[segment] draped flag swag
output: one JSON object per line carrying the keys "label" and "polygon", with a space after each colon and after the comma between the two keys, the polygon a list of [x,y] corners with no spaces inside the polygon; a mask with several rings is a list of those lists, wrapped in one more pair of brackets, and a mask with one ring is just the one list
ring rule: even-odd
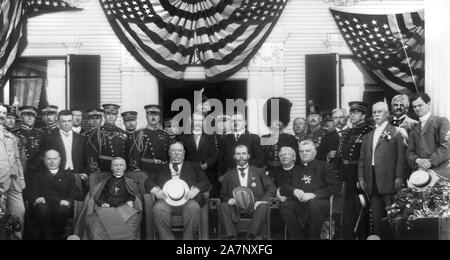
{"label": "draped flag swag", "polygon": [[425,73],[425,32],[424,11],[401,14],[375,15],[347,13],[331,9],[332,14],[346,42],[356,57],[364,66],[367,72],[373,76],[377,81],[394,90],[400,93],[410,95],[410,94],[424,91]]}
{"label": "draped flag swag", "polygon": [[150,72],[158,78],[181,80],[187,67],[191,65],[197,60],[205,68],[207,81],[220,81],[226,79],[246,65],[259,49],[271,32],[289,0],[200,0],[196,1],[180,0],[100,0],[104,11],[114,31],[131,54]]}

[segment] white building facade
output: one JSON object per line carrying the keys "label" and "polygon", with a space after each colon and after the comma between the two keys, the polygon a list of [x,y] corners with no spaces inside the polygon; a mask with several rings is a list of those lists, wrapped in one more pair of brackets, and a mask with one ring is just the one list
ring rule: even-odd
{"label": "white building facade", "polygon": [[[305,78],[305,57],[309,54],[319,54],[336,53],[342,56],[352,56],[350,51],[342,38],[329,10],[332,6],[351,12],[376,13],[398,13],[425,9],[425,0],[408,0],[386,1],[375,0],[361,1],[356,5],[342,7],[320,0],[290,0],[277,25],[255,58],[244,68],[228,80],[242,80],[247,82],[247,99],[263,100],[279,95],[287,98],[293,103],[292,118],[305,116],[306,111]],[[82,5],[83,11],[54,13],[39,16],[28,21],[28,45],[21,57],[66,57],[70,55],[100,55],[100,103],[115,103],[121,105],[121,111],[134,110],[139,112],[139,127],[145,127],[144,105],[161,103],[159,82],[136,61],[128,52],[116,36],[109,25],[98,0],[92,0]],[[348,101],[362,99],[364,85],[370,81],[352,59],[346,59],[336,66],[341,72],[337,85],[340,95],[335,102],[345,108]],[[49,103],[54,103],[63,108],[70,108],[70,74],[63,76],[55,76],[52,89],[49,82]],[[266,132],[259,107],[251,107],[249,111],[249,128],[251,132],[262,134]],[[184,80],[201,81],[205,79],[202,67],[192,67],[187,70]],[[5,93],[5,103],[11,103],[8,93]]]}

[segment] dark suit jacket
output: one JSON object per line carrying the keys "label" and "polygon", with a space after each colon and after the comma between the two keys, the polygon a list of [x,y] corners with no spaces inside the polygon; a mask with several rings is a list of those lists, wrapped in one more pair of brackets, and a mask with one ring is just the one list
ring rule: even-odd
{"label": "dark suit jacket", "polygon": [[208,166],[208,170],[214,169],[218,161],[219,155],[215,145],[215,141],[213,136],[209,135],[203,133],[200,140],[198,149],[195,141],[195,137],[193,134],[181,135],[176,138],[183,143],[186,151],[185,157],[186,161],[194,162],[199,163],[205,162]]}
{"label": "dark suit jacket", "polygon": [[398,178],[406,179],[404,168],[406,167],[405,154],[405,147],[403,141],[403,137],[394,126],[388,124],[383,132],[389,133],[391,139],[380,137],[377,144],[375,151],[373,151],[374,130],[365,136],[364,136],[359,160],[358,177],[361,180],[365,180],[367,185],[367,191],[370,196],[373,192],[372,154],[375,153],[375,173],[377,186],[379,193],[383,195],[394,194],[397,192],[395,188],[395,179]]}
{"label": "dark suit jacket", "polygon": [[[44,134],[41,144],[40,154],[43,159],[46,151],[50,150],[54,150],[58,151],[61,157],[61,168],[65,167],[66,162],[67,158],[65,151],[64,144],[60,133],[60,129],[58,128]],[[73,165],[74,167],[73,172],[78,173],[87,173],[87,166],[85,152],[85,147],[86,141],[84,136],[74,133],[73,133],[72,156]]]}
{"label": "dark suit jacket", "polygon": [[249,165],[255,166],[259,168],[263,168],[265,159],[264,153],[261,145],[260,136],[246,132],[245,134],[241,135],[237,142],[234,134],[229,134],[224,137],[224,139],[219,162],[220,176],[224,174],[230,169],[237,165],[234,158],[234,149],[239,145],[246,145],[248,149],[250,156]]}
{"label": "dark suit jacket", "polygon": [[333,173],[331,167],[328,163],[318,160],[314,160],[306,166],[302,163],[296,166],[291,172],[284,184],[280,190],[281,195],[289,197],[291,199],[299,200],[294,195],[294,189],[299,189],[307,193],[312,193],[316,195],[316,199],[328,199],[331,195],[339,192],[340,188],[340,183],[337,175]]}
{"label": "dark suit jacket", "polygon": [[409,144],[406,155],[408,163],[412,169],[418,168],[415,162],[417,158],[426,159],[430,159],[434,168],[442,166],[446,167],[449,162],[450,154],[450,145],[449,141],[445,139],[446,136],[450,130],[450,124],[447,118],[432,116],[428,120],[422,130],[420,124],[413,128],[409,134]]}
{"label": "dark suit jacket", "polygon": [[[201,194],[209,190],[210,182],[204,172],[200,167],[200,165],[188,161],[184,161],[180,173],[180,179],[184,180],[188,184],[189,188],[196,187],[201,191],[195,198],[201,207],[205,203],[204,198]],[[170,164],[168,164],[163,166],[160,171],[148,178],[145,185],[146,191],[150,192],[153,188],[157,186],[162,189],[165,183],[171,179],[172,179],[170,168]]]}
{"label": "dark suit jacket", "polygon": [[[271,179],[266,175],[266,170],[252,166],[249,166],[249,172],[247,187],[252,190],[254,196],[256,201],[268,201],[270,197],[275,197],[276,193],[276,189],[275,185]],[[230,169],[224,176],[224,177],[221,189],[221,201],[226,202],[233,198],[233,189],[241,186],[240,183],[237,167],[233,168],[235,169]]]}
{"label": "dark suit jacket", "polygon": [[27,184],[29,191],[30,201],[33,205],[37,198],[44,197],[47,203],[52,204],[59,204],[61,200],[67,200],[72,204],[79,192],[76,186],[74,174],[64,170],[60,170],[54,177],[47,169],[43,169],[37,172],[30,177],[30,180]]}

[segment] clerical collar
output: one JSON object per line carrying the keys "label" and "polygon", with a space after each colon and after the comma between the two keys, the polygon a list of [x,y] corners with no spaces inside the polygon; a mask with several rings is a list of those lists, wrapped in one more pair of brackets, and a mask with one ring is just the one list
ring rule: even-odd
{"label": "clerical collar", "polygon": [[119,179],[123,177],[124,175],[123,174],[119,176],[117,176],[113,174],[113,176],[117,179]]}
{"label": "clerical collar", "polygon": [[295,166],[295,164],[291,165],[293,166],[287,168],[283,167],[283,170],[288,171],[292,170]]}
{"label": "clerical collar", "polygon": [[74,132],[79,131],[77,132],[81,131],[81,126],[77,126],[79,127],[73,127],[73,131],[76,131]]}
{"label": "clerical collar", "polygon": [[426,123],[431,116],[431,112],[428,113],[422,117],[420,117],[420,122],[422,123]]}
{"label": "clerical collar", "polygon": [[55,169],[57,170],[48,170],[54,175],[56,175],[59,171],[59,169]]}
{"label": "clerical collar", "polygon": [[311,163],[315,160],[308,162],[309,163],[302,162],[302,165],[306,167],[307,167],[311,164],[313,164]]}

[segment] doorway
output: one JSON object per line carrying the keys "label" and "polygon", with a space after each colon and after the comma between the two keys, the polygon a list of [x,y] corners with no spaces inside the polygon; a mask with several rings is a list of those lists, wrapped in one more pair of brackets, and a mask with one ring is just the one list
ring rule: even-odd
{"label": "doorway", "polygon": [[184,81],[179,83],[175,83],[161,80],[159,82],[160,104],[162,105],[163,113],[163,118],[166,119],[172,118],[177,115],[180,111],[171,111],[171,106],[174,101],[178,99],[187,99],[193,108],[194,102],[194,92],[204,89],[204,96],[208,99],[219,99],[224,105],[227,99],[240,99],[247,100],[247,81],[243,80],[227,81],[212,83],[207,83],[204,81]]}

